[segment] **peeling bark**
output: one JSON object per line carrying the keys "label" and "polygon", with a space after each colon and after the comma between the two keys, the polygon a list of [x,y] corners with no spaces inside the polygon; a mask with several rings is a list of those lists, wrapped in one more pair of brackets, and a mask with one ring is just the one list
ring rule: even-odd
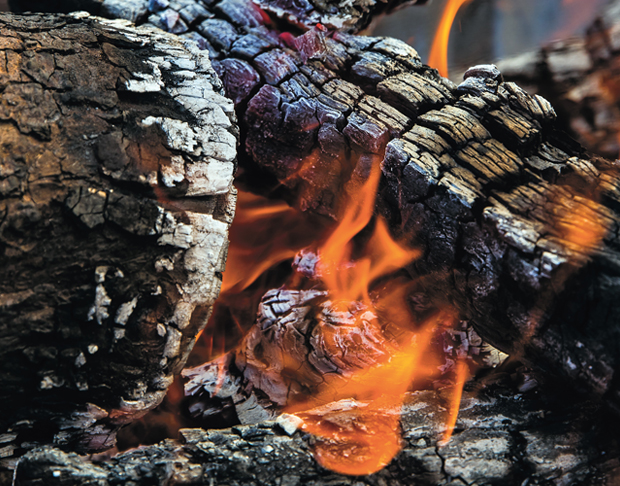
{"label": "peeling bark", "polygon": [[232,178],[236,162],[236,122],[232,103],[221,94],[221,85],[206,56],[191,43],[149,27],[136,28],[124,21],[97,20],[82,14],[62,15],[0,15],[0,349],[1,456],[5,464],[28,448],[51,443],[81,451],[103,450],[114,445],[115,430],[159,404],[174,376],[181,371],[198,333],[205,324],[220,287],[228,243],[228,228],[234,214],[235,200]]}

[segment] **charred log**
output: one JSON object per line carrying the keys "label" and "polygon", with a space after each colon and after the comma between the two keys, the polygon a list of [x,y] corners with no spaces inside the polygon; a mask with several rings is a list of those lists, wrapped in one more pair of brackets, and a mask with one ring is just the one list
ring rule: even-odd
{"label": "charred log", "polygon": [[146,20],[194,39],[214,57],[214,64],[229,96],[235,100],[242,123],[246,170],[258,166],[282,183],[290,200],[302,208],[338,218],[341,192],[348,190],[347,181],[362,178],[373,160],[381,159],[384,176],[377,211],[387,216],[395,229],[423,249],[423,256],[408,268],[414,280],[422,276],[426,298],[440,308],[445,302],[458,309],[461,319],[472,322],[482,337],[511,354],[519,354],[552,376],[560,376],[577,389],[617,404],[619,285],[617,226],[618,190],[614,164],[586,155],[582,148],[557,130],[554,111],[543,97],[528,95],[514,84],[504,82],[493,68],[483,67],[470,72],[465,83],[458,87],[421,63],[415,52],[407,45],[391,39],[360,37],[314,28],[297,38],[280,34],[261,12],[249,4],[227,0],[194,17],[151,1]]}
{"label": "charred log", "polygon": [[40,444],[54,444],[83,452],[111,448],[117,428],[155,407],[163,398],[175,374],[179,373],[219,291],[235,201],[232,177],[236,160],[236,125],[232,103],[221,94],[221,85],[206,56],[190,43],[152,28],[136,28],[124,21],[96,20],[84,14],[62,15],[0,15],[0,249],[0,416],[1,457],[10,463],[12,456]]}
{"label": "charred log", "polygon": [[[447,446],[439,443],[445,412],[442,398],[436,392],[417,392],[409,396],[401,414],[404,448],[388,467],[372,475],[351,477],[335,474],[320,467],[312,457],[312,451],[321,446],[321,440],[304,433],[302,424],[283,415],[278,421],[219,430],[185,429],[181,430],[182,444],[169,441],[123,453],[101,463],[94,463],[85,458],[49,447],[30,452],[22,458],[17,468],[15,486],[40,484],[66,486],[123,484],[129,482],[138,486],[156,484],[201,485],[219,484],[240,485],[256,484],[275,485],[411,485],[430,486],[443,485],[462,486],[468,484],[493,485],[602,484],[606,478],[611,485],[618,474],[618,465],[598,454],[606,446],[598,429],[591,429],[595,421],[586,404],[575,410],[550,411],[548,405],[536,404],[536,400],[515,400],[512,396],[480,399],[467,396],[457,425],[459,432]],[[342,427],[357,427],[356,417],[345,401],[331,405],[331,412],[320,411],[325,420]],[[386,414],[399,412],[394,410],[386,410]]]}
{"label": "charred log", "polygon": [[[423,249],[423,256],[408,268],[413,278],[425,277],[427,297],[438,306],[448,303],[459,309],[461,319],[472,322],[482,338],[509,354],[520,355],[548,373],[562,377],[577,389],[617,403],[620,306],[617,296],[620,290],[617,225],[619,196],[616,169],[613,163],[586,154],[583,148],[559,131],[554,110],[543,97],[529,95],[515,84],[504,81],[494,68],[473,69],[459,87],[422,64],[415,51],[404,43],[388,38],[360,37],[313,28],[298,38],[276,32],[275,26],[250,3],[225,0],[208,8],[213,16],[205,20],[197,16],[181,30],[208,49],[229,96],[235,100],[243,130],[244,166],[269,172],[286,188],[289,199],[301,208],[338,218],[340,194],[347,191],[347,181],[363,176],[374,159],[380,158],[384,175],[377,211],[388,217],[394,230]],[[148,21],[173,31],[175,27],[166,20],[175,12],[152,1]]]}

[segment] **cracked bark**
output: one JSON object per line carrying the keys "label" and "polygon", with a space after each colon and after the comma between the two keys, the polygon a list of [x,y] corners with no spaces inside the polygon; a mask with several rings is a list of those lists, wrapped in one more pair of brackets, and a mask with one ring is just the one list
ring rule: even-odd
{"label": "cracked bark", "polygon": [[232,178],[236,157],[236,123],[232,103],[221,94],[221,85],[205,54],[176,37],[150,28],[137,29],[123,21],[95,20],[83,14],[63,16],[1,14],[0,19],[0,261],[0,353],[1,453],[5,466],[13,456],[37,445],[53,443],[75,450],[101,450],[113,446],[116,429],[159,404],[174,376],[183,366],[197,334],[204,326],[220,287],[235,199]]}
{"label": "cracked bark", "polygon": [[[222,1],[208,8],[200,2],[183,2],[183,8],[152,1],[138,17],[197,41],[211,55],[228,95],[235,101],[241,121],[245,171],[258,167],[283,184],[286,197],[303,209],[337,217],[340,211],[338,196],[348,181],[364,175],[367,164],[378,157],[385,172],[377,211],[391,219],[393,229],[424,248],[424,256],[409,268],[412,278],[423,276],[426,297],[440,308],[444,301],[459,308],[461,318],[471,322],[485,339],[514,355],[520,354],[551,377],[562,377],[567,385],[616,404],[618,340],[617,177],[612,163],[590,156],[556,129],[555,114],[544,98],[529,96],[514,84],[504,83],[492,69],[475,69],[460,87],[439,77],[436,72],[422,65],[414,50],[397,41],[310,30],[301,38],[280,37],[259,11],[244,2]],[[527,434],[509,433],[519,453],[528,450]],[[34,453],[24,460],[24,475],[39,460],[48,465],[55,462]],[[191,466],[205,482],[215,474],[208,466]],[[563,474],[544,473],[540,482],[563,479]],[[207,457],[208,461],[226,465],[229,459]],[[248,460],[242,453],[237,457],[244,468]],[[521,476],[537,479],[530,470]],[[309,481],[313,475],[302,475],[300,480]]]}

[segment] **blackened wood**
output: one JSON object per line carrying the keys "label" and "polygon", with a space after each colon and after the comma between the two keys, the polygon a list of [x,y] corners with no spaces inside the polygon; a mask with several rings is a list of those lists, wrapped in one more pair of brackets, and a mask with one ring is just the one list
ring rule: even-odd
{"label": "blackened wood", "polygon": [[[615,164],[592,156],[560,130],[551,104],[540,96],[530,96],[515,84],[504,81],[492,67],[473,70],[459,87],[422,64],[413,48],[395,39],[354,36],[340,32],[309,30],[302,39],[282,38],[250,2],[224,0],[208,8],[214,17],[187,24],[182,35],[193,37],[209,53],[230,97],[235,100],[243,131],[245,168],[266,171],[280,182],[290,200],[303,209],[338,217],[341,192],[353,173],[363,174],[372,160],[382,158],[383,180],[377,210],[387,216],[396,232],[424,250],[423,256],[409,268],[412,278],[424,277],[426,297],[437,306],[456,306],[462,320],[471,321],[483,339],[511,355],[519,355],[552,376],[562,377],[573,389],[620,403],[616,373],[620,351],[620,262],[618,251],[617,210],[620,196]],[[173,31],[171,11],[152,1],[148,21]],[[309,55],[303,46],[318,39],[323,47]]]}
{"label": "blackened wood", "polygon": [[[197,485],[227,484],[232,486],[251,485],[374,485],[463,486],[467,484],[519,486],[523,485],[572,484],[595,485],[612,483],[618,476],[618,466],[599,451],[609,452],[609,438],[593,427],[595,410],[589,405],[560,412],[550,412],[548,408],[531,400],[499,397],[482,400],[466,395],[462,402],[463,408],[457,424],[457,433],[446,446],[439,443],[445,418],[445,403],[436,392],[417,392],[409,396],[402,412],[403,449],[383,471],[367,476],[343,476],[324,469],[315,462],[311,453],[322,440],[294,429],[299,423],[284,415],[278,421],[219,430],[185,429],[181,431],[182,445],[169,440],[156,445],[125,452],[105,462],[94,464],[87,458],[48,447],[30,452],[20,460],[16,473],[15,486],[26,486],[44,483],[51,486],[111,485],[132,483],[136,486],[158,484]],[[356,428],[354,414],[347,411],[347,401],[330,405],[333,422]],[[392,409],[384,413],[398,413]]]}
{"label": "blackened wood", "polygon": [[0,348],[0,456],[6,461],[39,443],[53,443],[76,450],[98,450],[112,447],[116,429],[156,406],[183,365],[219,291],[235,201],[232,179],[236,161],[236,125],[232,102],[221,95],[221,85],[206,56],[192,44],[152,28],[136,28],[124,21],[95,20],[84,14],[61,15],[0,15]]}

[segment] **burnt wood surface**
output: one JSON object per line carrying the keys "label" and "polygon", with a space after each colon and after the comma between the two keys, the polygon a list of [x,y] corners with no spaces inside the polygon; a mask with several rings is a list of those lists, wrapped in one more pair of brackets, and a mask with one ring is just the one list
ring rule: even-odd
{"label": "burnt wood surface", "polygon": [[[531,97],[513,83],[505,83],[492,68],[474,69],[460,87],[421,64],[414,50],[399,41],[353,35],[313,28],[301,37],[282,35],[262,12],[245,2],[225,1],[208,5],[202,2],[150,2],[138,20],[150,22],[194,40],[211,55],[228,95],[234,100],[241,123],[242,161],[248,186],[258,179],[256,169],[283,185],[278,191],[299,207],[337,218],[340,211],[339,196],[349,179],[365,174],[369,162],[380,158],[384,174],[377,210],[388,217],[395,232],[423,248],[425,254],[409,268],[412,278],[423,277],[424,295],[439,308],[446,303],[459,309],[461,319],[471,322],[483,338],[513,355],[519,355],[552,376],[563,377],[565,384],[611,404],[618,404],[617,385],[619,280],[617,228],[618,187],[614,164],[590,155],[557,129],[554,110],[542,97]],[[34,453],[28,456],[51,466],[49,460]]]}
{"label": "burnt wood surface", "polygon": [[[482,338],[510,355],[521,355],[530,363],[564,380],[577,390],[607,399],[610,404],[620,403],[616,373],[620,351],[620,264],[617,233],[619,189],[615,163],[590,155],[558,128],[555,111],[542,96],[531,96],[491,67],[470,70],[465,81],[457,86],[422,64],[416,52],[403,42],[388,38],[363,37],[314,27],[299,37],[276,30],[282,28],[251,3],[238,0],[216,2],[150,3],[143,19],[192,39],[209,52],[229,97],[235,102],[241,126],[242,162],[250,186],[265,188],[265,180],[256,175],[257,168],[280,184],[279,192],[300,208],[338,218],[340,197],[348,180],[364,174],[372,160],[380,159],[384,176],[376,210],[386,216],[395,232],[423,249],[423,256],[409,267],[412,278],[423,278],[426,296],[439,307],[446,303],[459,309],[461,319],[471,321]],[[199,14],[188,15],[190,3]]]}
{"label": "burnt wood surface", "polygon": [[204,52],[174,36],[148,27],[137,29],[125,21],[96,20],[83,13],[68,16],[0,14],[0,455],[5,466],[28,448],[53,443],[75,450],[102,450],[113,446],[116,429],[155,407],[162,400],[175,374],[179,374],[219,292],[228,244],[228,228],[234,214],[235,193],[231,183],[236,161],[236,122],[232,103],[221,94],[221,85]]}
{"label": "burnt wood surface", "polygon": [[[600,452],[610,453],[608,437],[603,434],[591,404],[559,413],[530,397],[515,400],[513,395],[481,398],[464,395],[457,433],[446,446],[439,443],[446,414],[444,401],[436,391],[410,393],[402,410],[403,449],[385,469],[367,476],[345,476],[328,471],[317,464],[311,455],[314,449],[321,446],[321,440],[295,428],[300,424],[284,414],[278,420],[254,425],[243,425],[221,430],[181,429],[180,443],[171,440],[125,452],[103,462],[97,462],[50,447],[35,450],[22,457],[16,472],[15,486],[37,485],[66,486],[132,484],[138,486],[170,484],[179,485],[201,485],[226,484],[232,486],[260,485],[407,486],[524,485],[590,485],[615,484],[619,473],[616,459]],[[331,405],[324,417],[341,427],[357,427],[356,415],[346,400]],[[399,410],[385,410],[385,414],[397,414]]]}

